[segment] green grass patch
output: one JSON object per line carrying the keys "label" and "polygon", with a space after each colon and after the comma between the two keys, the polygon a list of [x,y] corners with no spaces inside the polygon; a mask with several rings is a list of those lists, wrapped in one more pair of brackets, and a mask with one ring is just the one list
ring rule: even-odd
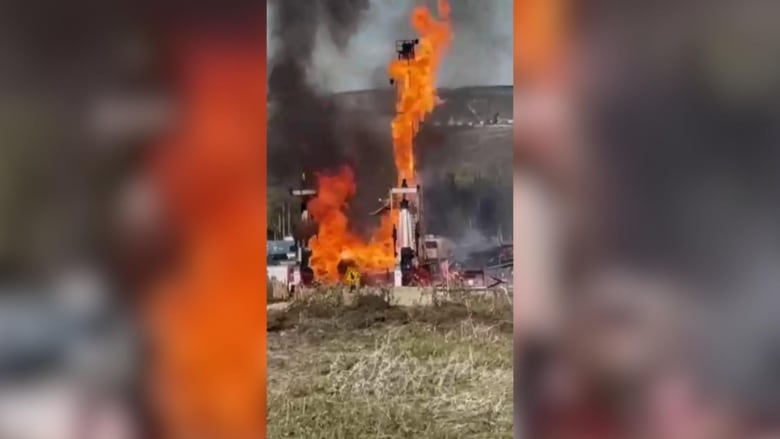
{"label": "green grass patch", "polygon": [[274,321],[269,317],[268,438],[512,438],[512,353],[511,304],[497,298],[473,297],[439,301],[434,305],[405,308],[393,306],[387,296],[366,294],[347,306],[341,294],[328,290],[274,313]]}

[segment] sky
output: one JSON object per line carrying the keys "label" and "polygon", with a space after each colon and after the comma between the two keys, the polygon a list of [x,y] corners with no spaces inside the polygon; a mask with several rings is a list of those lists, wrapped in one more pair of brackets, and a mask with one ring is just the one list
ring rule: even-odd
{"label": "sky", "polygon": [[[431,3],[424,0],[369,0],[370,5],[358,27],[343,51],[338,50],[329,37],[325,26],[318,27],[312,63],[307,73],[308,81],[324,92],[341,92],[382,87],[387,85],[386,65],[395,55],[395,41],[399,39],[410,39],[416,36],[410,27],[408,18],[413,6],[422,3]],[[512,0],[451,0],[454,38],[453,45],[439,72],[439,87],[451,87],[485,85],[511,85],[513,81],[512,45],[513,27]],[[278,42],[275,38],[275,1],[268,2],[268,48],[269,72],[272,67]]]}

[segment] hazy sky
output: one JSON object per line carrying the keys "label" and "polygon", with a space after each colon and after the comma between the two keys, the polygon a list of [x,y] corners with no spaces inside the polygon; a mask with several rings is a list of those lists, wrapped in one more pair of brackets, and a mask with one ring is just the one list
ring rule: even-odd
{"label": "hazy sky", "polygon": [[[344,51],[339,51],[330,39],[324,26],[319,29],[312,65],[308,72],[308,80],[323,92],[336,92],[381,87],[387,84],[386,64],[395,54],[395,40],[415,37],[408,20],[411,8],[420,3],[431,3],[424,0],[370,0],[370,6]],[[439,87],[448,87],[476,85],[511,85],[513,77],[512,46],[513,27],[512,0],[451,0],[454,37],[453,45],[439,75]],[[268,42],[269,72],[273,64],[273,56],[278,43],[274,38],[275,17],[274,2],[268,2]]]}

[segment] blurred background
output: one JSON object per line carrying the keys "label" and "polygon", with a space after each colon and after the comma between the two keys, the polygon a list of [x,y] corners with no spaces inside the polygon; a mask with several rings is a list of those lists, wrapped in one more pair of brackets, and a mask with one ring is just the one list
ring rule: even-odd
{"label": "blurred background", "polygon": [[780,33],[772,22],[780,5],[767,0],[655,2],[597,0],[583,2],[529,1],[516,8],[515,109],[515,257],[520,260],[515,280],[520,299],[515,302],[517,434],[535,438],[744,438],[778,436],[780,387],[777,376],[780,329],[773,311],[780,300],[776,276],[780,253],[776,181],[780,164],[778,142],[779,67],[772,61],[780,49]]}
{"label": "blurred background", "polygon": [[[159,434],[144,385],[147,364],[144,320],[139,319],[148,293],[173,264],[182,222],[171,221],[160,192],[165,185],[152,176],[150,158],[175,125],[187,86],[181,73],[183,40],[191,47],[193,35],[206,42],[210,35],[230,34],[231,41],[222,48],[257,38],[257,59],[264,60],[264,2],[254,1],[73,1],[5,1],[0,4],[0,220],[0,437],[25,439],[152,438]],[[264,86],[265,71],[258,71],[257,83]],[[254,144],[262,152],[264,136]],[[252,116],[261,122],[266,116],[258,112]],[[258,234],[262,240],[264,225],[258,225]],[[256,162],[259,171],[265,162]]]}

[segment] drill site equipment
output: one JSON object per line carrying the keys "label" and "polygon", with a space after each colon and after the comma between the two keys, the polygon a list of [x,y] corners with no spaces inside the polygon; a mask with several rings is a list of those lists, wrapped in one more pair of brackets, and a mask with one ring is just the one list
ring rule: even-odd
{"label": "drill site equipment", "polygon": [[300,221],[298,224],[298,233],[294,236],[296,249],[297,249],[296,264],[293,270],[293,281],[291,285],[291,289],[300,284],[310,284],[313,280],[313,272],[310,267],[309,263],[311,252],[308,246],[308,241],[310,237],[307,231],[313,227],[313,220],[310,215],[308,209],[308,202],[317,195],[317,190],[308,186],[305,172],[301,174],[301,183],[299,188],[289,190],[292,196],[300,198],[301,202],[300,207]]}
{"label": "drill site equipment", "polygon": [[[405,60],[409,62],[415,59],[415,46],[419,44],[419,39],[412,40],[396,40],[396,51],[398,60]],[[390,77],[389,81],[391,85],[395,85],[395,80]]]}
{"label": "drill site equipment", "polygon": [[409,187],[404,178],[400,187],[390,188],[389,203],[390,215],[394,218],[393,239],[394,253],[396,260],[394,271],[394,286],[407,286],[412,284],[415,271],[424,257],[420,242],[422,217],[422,192],[420,186]]}
{"label": "drill site equipment", "polygon": [[476,264],[472,263],[468,269],[462,269],[456,272],[457,280],[449,285],[459,289],[471,291],[504,290],[509,292],[513,291],[511,282],[513,267],[513,248],[512,244],[503,244],[489,250],[472,253],[472,256],[488,256]]}

